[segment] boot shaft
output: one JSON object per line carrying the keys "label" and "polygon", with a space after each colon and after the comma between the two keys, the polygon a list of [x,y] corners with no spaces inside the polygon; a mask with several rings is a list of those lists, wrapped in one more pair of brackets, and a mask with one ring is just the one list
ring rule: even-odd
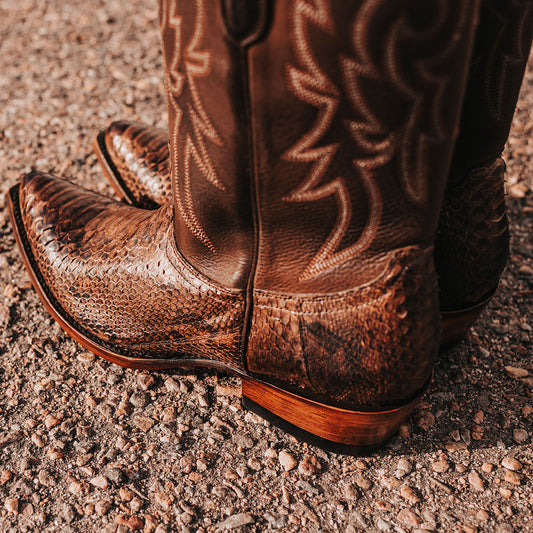
{"label": "boot shaft", "polygon": [[443,2],[371,0],[352,2],[325,0],[281,0],[277,1],[203,0],[179,2],[161,1],[161,20],[169,106],[171,159],[175,206],[175,230],[182,254],[199,270],[224,286],[302,293],[336,292],[365,284],[376,276],[374,259],[403,246],[432,243],[454,138],[478,2],[448,0]]}
{"label": "boot shaft", "polygon": [[471,170],[490,165],[501,155],[508,137],[533,38],[533,4],[527,0],[483,0],[481,3],[479,20],[466,89],[458,139],[455,148],[448,180],[448,188],[451,189],[463,181]]}

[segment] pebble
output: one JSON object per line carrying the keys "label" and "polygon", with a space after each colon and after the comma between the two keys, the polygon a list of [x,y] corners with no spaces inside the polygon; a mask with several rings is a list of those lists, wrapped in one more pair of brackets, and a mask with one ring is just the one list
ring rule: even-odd
{"label": "pebble", "polygon": [[111,509],[112,505],[110,501],[106,500],[99,500],[95,505],[95,512],[100,516],[104,516]]}
{"label": "pebble", "polygon": [[5,501],[5,507],[9,513],[18,514],[19,500],[16,498],[7,498]]}
{"label": "pebble", "polygon": [[414,527],[419,526],[422,522],[419,516],[411,510],[406,507],[399,512],[397,517],[399,522],[407,526]]}
{"label": "pebble", "polygon": [[108,485],[108,480],[103,476],[96,476],[90,480],[91,485],[101,489],[107,489]]}
{"label": "pebble", "polygon": [[170,393],[178,394],[177,393],[181,391],[180,390],[180,386],[178,382],[173,378],[167,378],[164,383],[166,390]]}
{"label": "pebble", "polygon": [[412,469],[412,466],[410,462],[403,458],[401,458],[398,462],[396,470],[396,476],[399,477],[403,477],[411,473]]}
{"label": "pebble", "polygon": [[282,450],[279,454],[278,458],[281,465],[284,469],[287,472],[293,469],[297,464],[297,462],[293,456],[293,455],[288,452],[284,450]]}
{"label": "pebble", "polygon": [[523,465],[515,458],[511,456],[507,456],[502,460],[501,464],[505,469],[513,471],[517,471],[521,469]]}
{"label": "pebble", "polygon": [[141,375],[140,373],[137,379],[137,382],[142,390],[146,391],[155,384],[155,381],[154,377],[150,374],[146,374],[142,373]]}
{"label": "pebble", "polygon": [[147,432],[152,428],[155,423],[155,422],[152,418],[144,416],[138,416],[133,419],[134,425],[142,431]]}
{"label": "pebble", "polygon": [[406,485],[402,485],[400,489],[400,494],[406,501],[412,505],[416,505],[415,504],[420,502],[421,500],[412,488]]}
{"label": "pebble", "polygon": [[475,470],[473,470],[468,474],[468,479],[471,485],[475,490],[479,490],[480,491],[484,490],[484,485],[483,481],[479,475]]}
{"label": "pebble", "polygon": [[116,515],[115,522],[120,525],[124,525],[129,528],[133,530],[139,530],[143,529],[144,525],[144,521],[140,517],[128,515],[122,515]]}
{"label": "pebble", "polygon": [[236,528],[255,523],[254,518],[250,514],[246,513],[239,513],[229,517],[229,518],[216,524],[216,528],[219,529],[227,530]]}
{"label": "pebble", "polygon": [[149,404],[150,402],[150,396],[144,392],[137,391],[132,394],[129,400],[131,404],[138,408],[142,408]]}
{"label": "pebble", "polygon": [[317,474],[321,469],[321,465],[319,461],[316,456],[309,454],[303,458],[298,467],[298,471],[303,475],[307,476],[311,476]]}
{"label": "pebble", "polygon": [[528,370],[522,368],[509,366],[505,366],[505,370],[508,376],[509,376],[516,379],[527,377],[529,374]]}
{"label": "pebble", "polygon": [[513,432],[513,437],[514,441],[520,444],[526,443],[529,439],[529,435],[527,431],[524,429],[519,428],[521,429],[515,429]]}
{"label": "pebble", "polygon": [[12,474],[9,470],[5,470],[4,468],[0,474],[0,485],[4,485],[6,483],[11,479],[12,479]]}
{"label": "pebble", "polygon": [[80,496],[85,492],[86,488],[85,484],[80,482],[74,481],[72,481],[69,485],[68,489],[72,494],[76,496]]}
{"label": "pebble", "polygon": [[53,447],[47,451],[47,456],[52,460],[58,460],[63,458],[64,454],[60,449]]}
{"label": "pebble", "polygon": [[483,472],[487,473],[491,473],[494,468],[494,466],[492,463],[484,462],[481,468]]}
{"label": "pebble", "polygon": [[447,451],[451,453],[461,451],[467,449],[467,445],[463,442],[448,442],[447,444],[446,442],[446,447]]}
{"label": "pebble", "polygon": [[430,411],[422,410],[417,412],[414,418],[418,426],[425,431],[426,431],[433,427],[435,423],[435,417]]}
{"label": "pebble", "polygon": [[263,518],[274,528],[278,529],[284,527],[286,524],[286,516],[282,515],[282,514],[271,511],[267,511],[263,514]]}
{"label": "pebble", "polygon": [[444,473],[448,471],[450,467],[449,463],[444,460],[440,460],[433,463],[432,463],[431,467],[434,472],[440,473]]}
{"label": "pebble", "polygon": [[512,484],[516,485],[520,485],[522,480],[522,475],[516,472],[510,470],[506,470],[504,477],[504,480]]}
{"label": "pebble", "polygon": [[504,497],[506,498],[510,498],[512,495],[512,491],[509,489],[504,487],[500,487],[499,490],[500,494]]}
{"label": "pebble", "polygon": [[372,487],[372,483],[371,480],[364,476],[358,476],[355,480],[356,485],[363,490],[368,490]]}
{"label": "pebble", "polygon": [[61,421],[60,419],[53,415],[48,415],[44,420],[45,427],[49,430],[58,425]]}
{"label": "pebble", "polygon": [[117,468],[108,468],[105,472],[104,474],[107,479],[115,483],[120,483],[125,480],[124,479],[124,474],[121,469]]}

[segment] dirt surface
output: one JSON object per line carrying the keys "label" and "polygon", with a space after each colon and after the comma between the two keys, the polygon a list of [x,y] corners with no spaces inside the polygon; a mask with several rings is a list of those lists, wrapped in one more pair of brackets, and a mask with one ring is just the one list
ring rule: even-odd
{"label": "dirt surface", "polygon": [[147,532],[240,530],[321,531],[359,532],[380,531],[494,532],[533,531],[533,404],[532,316],[533,246],[531,239],[533,204],[533,71],[527,75],[507,152],[510,215],[512,220],[512,256],[498,294],[464,343],[440,357],[432,385],[423,402],[399,434],[383,451],[361,459],[326,453],[300,443],[240,407],[240,380],[216,375],[190,375],[126,370],[94,357],[63,333],[41,305],[22,266],[3,204],[9,188],[33,168],[52,172],[85,186],[112,195],[90,147],[95,134],[113,119],[130,118],[165,127],[165,117],[155,0],[75,0],[51,2],[0,0],[0,380],[0,531],[119,532],[139,530]]}

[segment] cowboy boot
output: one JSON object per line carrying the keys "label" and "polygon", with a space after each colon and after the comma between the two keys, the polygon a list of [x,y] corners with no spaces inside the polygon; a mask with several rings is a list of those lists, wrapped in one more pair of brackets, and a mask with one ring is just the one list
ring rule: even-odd
{"label": "cowboy boot", "polygon": [[[529,1],[503,0],[483,0],[459,134],[439,222],[435,246],[435,260],[439,283],[443,347],[452,345],[462,339],[494,294],[508,257],[509,237],[504,192],[504,165],[501,154],[508,135],[526,65],[533,32],[533,8]],[[101,164],[119,196],[133,205],[152,208],[162,205],[170,195],[170,174],[168,162],[168,136],[165,130],[134,122],[118,121],[99,134],[94,144],[95,151]]]}
{"label": "cowboy boot", "polygon": [[32,173],[10,191],[10,213],[22,257],[42,301],[66,331],[96,353],[119,364],[139,368],[179,368],[199,366],[229,371],[242,377],[243,403],[274,423],[320,446],[351,452],[384,443],[407,417],[429,383],[440,331],[433,243],[456,131],[478,5],[476,1],[448,0],[437,3],[399,0],[281,0],[276,2],[232,0],[222,2],[161,0],[160,13],[168,104],[172,201],[152,212],[117,202],[45,174]]}
{"label": "cowboy boot", "polygon": [[504,188],[505,165],[501,156],[508,137],[533,38],[533,4],[527,0],[482,0],[479,26],[477,31],[458,137],[452,162],[435,242],[435,263],[439,278],[440,299],[443,333],[446,344],[453,344],[462,338],[485,307],[496,290],[509,255],[509,237]]}

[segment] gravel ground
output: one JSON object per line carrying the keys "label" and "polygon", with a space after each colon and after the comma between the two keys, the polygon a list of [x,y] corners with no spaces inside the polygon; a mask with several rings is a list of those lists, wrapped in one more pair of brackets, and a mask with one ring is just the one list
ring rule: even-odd
{"label": "gravel ground", "polygon": [[384,531],[493,532],[533,531],[532,444],[533,427],[532,292],[533,135],[533,64],[524,86],[507,152],[509,205],[512,222],[512,257],[496,297],[464,343],[439,358],[433,383],[422,404],[386,449],[370,457],[353,458],[327,453],[300,443],[240,407],[240,380],[216,375],[190,375],[126,370],[92,356],[62,332],[39,302],[20,261],[3,204],[9,187],[34,166],[111,195],[90,147],[96,132],[115,118],[133,118],[165,127],[165,117],[155,0],[76,0],[52,2],[0,0],[0,295],[0,492],[0,531],[121,532],[136,530],[147,532],[240,530],[245,531]]}

